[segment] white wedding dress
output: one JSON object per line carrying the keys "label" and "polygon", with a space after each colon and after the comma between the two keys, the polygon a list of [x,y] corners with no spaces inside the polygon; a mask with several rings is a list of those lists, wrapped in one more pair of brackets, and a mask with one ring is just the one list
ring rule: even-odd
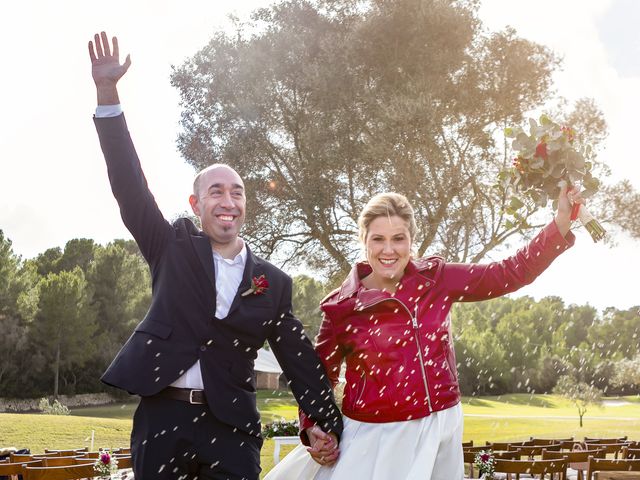
{"label": "white wedding dress", "polygon": [[337,462],[330,467],[318,465],[308,453],[305,446],[299,445],[271,470],[263,480],[463,480],[462,427],[463,420],[461,405],[458,405],[423,418],[401,422],[377,423],[363,423],[344,416],[344,430],[340,444],[340,456]]}

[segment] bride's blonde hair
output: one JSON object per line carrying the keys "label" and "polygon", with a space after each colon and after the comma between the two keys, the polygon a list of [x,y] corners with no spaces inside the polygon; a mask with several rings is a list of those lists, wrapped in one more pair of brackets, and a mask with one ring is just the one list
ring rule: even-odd
{"label": "bride's blonde hair", "polygon": [[413,209],[405,196],[394,192],[385,192],[376,195],[369,200],[363,209],[358,219],[359,237],[362,244],[365,245],[370,223],[377,218],[382,216],[386,217],[397,216],[401,218],[406,222],[412,242],[414,240],[417,230]]}

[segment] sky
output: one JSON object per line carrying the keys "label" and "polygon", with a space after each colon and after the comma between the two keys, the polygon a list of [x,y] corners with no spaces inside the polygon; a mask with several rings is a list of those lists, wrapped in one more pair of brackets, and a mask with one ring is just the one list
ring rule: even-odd
{"label": "sky", "polygon": [[[117,205],[110,192],[105,167],[92,120],[96,102],[86,44],[98,30],[119,37],[122,57],[130,52],[133,64],[120,85],[120,98],[147,180],[163,213],[169,218],[188,209],[188,197],[194,172],[176,150],[180,113],[178,92],[168,83],[172,65],[178,65],[202,48],[215,31],[229,27],[229,13],[244,19],[252,9],[270,4],[264,0],[113,0],[105,4],[80,0],[24,0],[6,5],[0,18],[0,47],[2,54],[0,85],[4,113],[0,118],[0,228],[13,243],[13,251],[26,260],[52,247],[62,247],[72,238],[92,238],[103,245],[116,238],[131,238],[120,220]],[[563,58],[563,69],[554,76],[557,91],[570,100],[591,96],[603,111],[611,132],[599,157],[613,169],[609,182],[627,178],[640,190],[640,164],[636,147],[638,114],[640,106],[640,4],[634,0],[568,0],[561,2],[546,0],[483,0],[479,14],[487,29],[498,30],[510,24],[520,36],[547,46]],[[610,306],[620,309],[640,305],[636,276],[640,269],[640,242],[618,235],[616,248],[593,243],[585,230],[579,230],[575,247],[564,254],[535,282],[515,293],[539,298],[556,294],[568,304],[589,304],[601,310]]]}

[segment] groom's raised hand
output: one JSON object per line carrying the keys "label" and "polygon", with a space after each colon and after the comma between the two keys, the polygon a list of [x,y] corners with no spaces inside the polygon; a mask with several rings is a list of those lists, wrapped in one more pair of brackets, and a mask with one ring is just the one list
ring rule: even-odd
{"label": "groom's raised hand", "polygon": [[111,49],[108,38],[104,31],[99,34],[95,34],[93,42],[89,41],[88,46],[92,67],[92,76],[96,86],[98,99],[98,105],[114,105],[120,103],[117,90],[117,83],[126,72],[131,64],[130,55],[127,55],[125,62],[121,65],[119,58],[119,47],[117,38],[113,36]]}

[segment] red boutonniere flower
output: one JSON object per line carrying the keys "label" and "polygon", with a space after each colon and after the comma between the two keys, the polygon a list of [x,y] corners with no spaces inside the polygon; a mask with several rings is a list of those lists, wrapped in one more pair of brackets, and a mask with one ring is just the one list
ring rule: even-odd
{"label": "red boutonniere flower", "polygon": [[240,295],[242,296],[246,296],[250,294],[260,295],[265,293],[269,286],[268,280],[266,278],[264,274],[263,274],[258,277],[253,277],[251,287]]}

